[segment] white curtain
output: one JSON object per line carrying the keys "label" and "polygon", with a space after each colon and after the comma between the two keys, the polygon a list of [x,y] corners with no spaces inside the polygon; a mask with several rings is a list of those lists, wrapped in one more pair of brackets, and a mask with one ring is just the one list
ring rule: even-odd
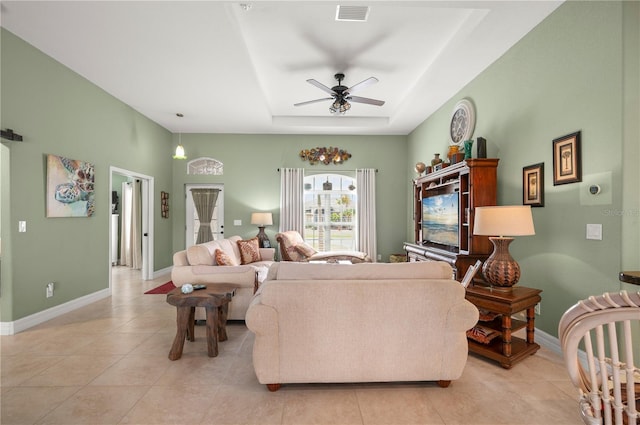
{"label": "white curtain", "polygon": [[357,199],[357,220],[358,242],[358,250],[366,252],[375,263],[377,259],[376,215],[376,186],[375,181],[376,169],[356,169]]}
{"label": "white curtain", "polygon": [[142,263],[141,222],[141,183],[139,179],[133,182],[124,182],[122,185],[122,212],[121,217],[122,221],[121,228],[121,235],[120,264],[135,269],[141,269]]}
{"label": "white curtain", "polygon": [[280,208],[279,232],[293,230],[297,231],[304,236],[304,169],[298,168],[281,168],[281,175]]}

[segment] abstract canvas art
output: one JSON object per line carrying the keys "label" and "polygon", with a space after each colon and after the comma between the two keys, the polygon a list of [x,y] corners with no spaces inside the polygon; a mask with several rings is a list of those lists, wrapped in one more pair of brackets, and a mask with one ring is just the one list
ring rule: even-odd
{"label": "abstract canvas art", "polygon": [[94,200],[94,165],[90,163],[49,154],[47,158],[47,188],[46,217],[89,217],[93,215],[95,209]]}

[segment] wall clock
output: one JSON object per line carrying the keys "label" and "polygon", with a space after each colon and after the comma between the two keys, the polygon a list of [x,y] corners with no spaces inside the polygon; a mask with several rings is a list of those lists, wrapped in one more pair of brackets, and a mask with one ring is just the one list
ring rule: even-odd
{"label": "wall clock", "polygon": [[470,139],[473,133],[475,125],[475,109],[473,104],[467,99],[463,99],[456,104],[453,111],[450,126],[450,130],[451,144],[461,146],[465,141]]}

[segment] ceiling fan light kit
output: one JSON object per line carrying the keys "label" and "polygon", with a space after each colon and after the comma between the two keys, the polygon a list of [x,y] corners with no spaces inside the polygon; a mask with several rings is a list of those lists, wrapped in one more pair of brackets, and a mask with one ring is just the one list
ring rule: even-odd
{"label": "ceiling fan light kit", "polygon": [[307,82],[328,93],[331,97],[324,98],[307,101],[294,104],[294,106],[302,106],[327,100],[334,100],[329,110],[332,114],[343,115],[351,108],[351,102],[362,103],[377,106],[382,106],[385,102],[380,100],[356,96],[351,95],[356,91],[378,82],[378,78],[370,77],[350,87],[342,85],[342,81],[346,76],[342,73],[338,73],[334,75],[339,84],[330,88],[314,79],[308,79]]}

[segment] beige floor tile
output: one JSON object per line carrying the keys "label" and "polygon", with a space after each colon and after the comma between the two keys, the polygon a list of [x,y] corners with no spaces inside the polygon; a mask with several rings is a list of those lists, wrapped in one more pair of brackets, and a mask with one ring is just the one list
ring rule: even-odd
{"label": "beige floor tile", "polygon": [[358,424],[363,424],[363,420],[356,395],[354,390],[343,390],[340,385],[324,385],[320,386],[286,386],[278,391],[287,391],[284,408],[282,425],[297,425],[301,424],[312,425],[320,425],[339,424],[343,425]]}
{"label": "beige floor tile", "polygon": [[37,423],[42,425],[101,424],[118,424],[149,389],[149,387],[123,386],[97,387],[86,386],[70,397]]}
{"label": "beige floor tile", "polygon": [[217,424],[234,425],[238,424],[251,425],[280,425],[282,421],[286,392],[269,392],[263,387],[241,387],[233,385],[225,385],[220,387],[215,398],[207,410],[201,424]]}
{"label": "beige floor tile", "polygon": [[43,371],[22,383],[22,386],[81,386],[86,385],[123,357],[119,356],[98,356],[75,355],[66,357],[61,361]]}
{"label": "beige floor tile", "polygon": [[2,394],[2,401],[0,423],[5,425],[16,424],[31,424],[35,423],[75,393],[80,390],[80,386],[70,387],[22,387],[14,388],[7,392]]}
{"label": "beige floor tile", "polygon": [[425,383],[417,386],[413,385],[399,386],[392,388],[389,384],[376,388],[366,388],[355,390],[362,415],[364,424],[369,425],[385,425],[389,424],[402,425],[416,424],[415,425],[445,424],[428,397],[426,386],[436,386],[436,384]]}
{"label": "beige floor tile", "polygon": [[50,367],[64,360],[65,356],[39,356],[28,354],[29,355],[7,356],[3,356],[0,361],[0,385],[3,387],[10,387],[17,386],[29,379],[41,373]]}
{"label": "beige floor tile", "polygon": [[92,386],[149,386],[154,384],[165,372],[169,365],[170,361],[167,357],[150,356],[146,357],[130,356],[122,358],[94,379],[89,385]]}
{"label": "beige floor tile", "polygon": [[100,338],[99,338],[91,344],[81,347],[77,350],[77,354],[98,355],[125,355],[130,353],[137,347],[153,335],[152,334],[144,333],[110,332],[112,333],[103,333]]}
{"label": "beige floor tile", "polygon": [[208,408],[215,399],[216,391],[208,387],[195,388],[191,386],[165,387],[161,386],[154,386],[140,399],[129,413],[121,420],[120,424],[143,424],[147,425],[158,424],[200,424]]}

